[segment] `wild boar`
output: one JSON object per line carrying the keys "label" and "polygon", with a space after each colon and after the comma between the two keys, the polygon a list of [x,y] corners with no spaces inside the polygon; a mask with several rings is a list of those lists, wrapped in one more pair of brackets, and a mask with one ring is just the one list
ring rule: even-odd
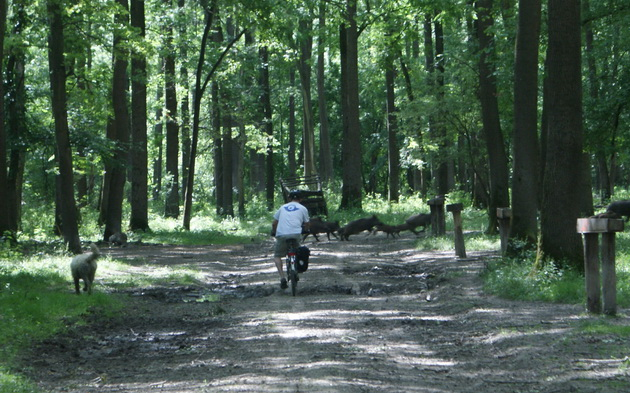
{"label": "wild boar", "polygon": [[337,231],[341,238],[341,240],[349,240],[349,236],[355,234],[365,231],[371,232],[376,225],[381,225],[383,224],[374,214],[373,216],[365,218],[358,219],[350,222],[341,228]]}
{"label": "wild boar", "polygon": [[324,221],[318,217],[313,217],[310,221],[310,225],[309,232],[303,233],[302,241],[304,241],[309,235],[313,235],[318,242],[320,240],[316,234],[325,233],[329,241],[331,233],[335,238],[338,238],[335,232],[340,228],[339,221]]}
{"label": "wild boar", "polygon": [[386,233],[386,237],[389,238],[390,236],[395,239],[396,235],[399,235],[400,231],[398,228],[398,226],[394,226],[385,224],[379,224],[381,225],[376,225],[373,234],[375,234],[378,232],[382,232]]}
{"label": "wild boar", "polygon": [[424,232],[427,226],[431,224],[431,214],[420,213],[415,215],[410,216],[405,222],[409,225],[408,229],[417,235],[419,233],[416,228],[421,226],[424,228],[419,232]]}
{"label": "wild boar", "polygon": [[625,220],[626,222],[630,220],[630,200],[622,200],[616,201],[611,203],[607,208],[607,213],[612,213],[616,214],[620,218],[626,216]]}
{"label": "wild boar", "polygon": [[114,245],[122,247],[126,247],[127,245],[127,236],[125,233],[121,232],[116,232],[109,237],[109,244]]}

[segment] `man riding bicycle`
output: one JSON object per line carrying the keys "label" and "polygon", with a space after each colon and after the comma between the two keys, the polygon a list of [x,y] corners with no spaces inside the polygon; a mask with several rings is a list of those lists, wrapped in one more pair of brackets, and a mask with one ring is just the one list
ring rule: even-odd
{"label": "man riding bicycle", "polygon": [[299,190],[292,190],[288,196],[289,202],[280,207],[273,216],[272,230],[272,234],[276,239],[274,250],[274,261],[281,279],[281,288],[285,290],[288,286],[286,276],[283,267],[282,258],[287,254],[287,239],[291,238],[295,239],[296,244],[300,244],[302,230],[308,231],[310,226],[308,209],[300,203],[302,199],[301,194]]}

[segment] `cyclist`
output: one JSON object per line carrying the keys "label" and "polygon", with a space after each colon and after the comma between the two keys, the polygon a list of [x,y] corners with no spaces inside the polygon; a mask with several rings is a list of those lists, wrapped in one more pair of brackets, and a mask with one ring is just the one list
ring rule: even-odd
{"label": "cyclist", "polygon": [[299,190],[292,190],[288,196],[289,202],[280,207],[275,213],[273,217],[272,230],[272,235],[276,238],[274,250],[274,261],[281,279],[281,288],[285,290],[288,286],[283,264],[282,259],[287,254],[287,247],[286,240],[290,238],[294,238],[299,246],[300,240],[303,229],[308,232],[310,226],[308,209],[300,203],[302,199],[301,194]]}

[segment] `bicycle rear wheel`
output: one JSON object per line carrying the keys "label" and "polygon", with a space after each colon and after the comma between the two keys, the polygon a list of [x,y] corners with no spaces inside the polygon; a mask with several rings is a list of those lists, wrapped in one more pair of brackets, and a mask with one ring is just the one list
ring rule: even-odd
{"label": "bicycle rear wheel", "polygon": [[296,263],[297,263],[296,258],[295,252],[298,245],[297,241],[291,238],[287,240],[287,261],[286,265],[287,270],[287,274],[291,287],[292,295],[296,297],[297,289],[298,275]]}
{"label": "bicycle rear wheel", "polygon": [[293,269],[291,269],[290,277],[292,295],[295,296],[296,296],[297,291],[298,273]]}

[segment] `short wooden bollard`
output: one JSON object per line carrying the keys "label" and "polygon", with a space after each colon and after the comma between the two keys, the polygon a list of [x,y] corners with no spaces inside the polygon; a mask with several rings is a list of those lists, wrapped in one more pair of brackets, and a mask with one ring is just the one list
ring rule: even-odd
{"label": "short wooden bollard", "polygon": [[454,228],[454,232],[455,250],[457,256],[461,258],[466,258],[465,244],[464,240],[462,224],[462,218],[461,213],[463,209],[463,203],[458,203],[456,204],[450,204],[446,206],[446,210],[452,213],[453,217]]}
{"label": "short wooden bollard", "polygon": [[510,229],[511,222],[512,212],[510,208],[497,208],[497,216],[499,228],[501,247],[501,251],[502,255],[506,255],[507,251]]}
{"label": "short wooden bollard", "polygon": [[435,236],[444,235],[446,231],[445,230],[445,221],[444,204],[445,200],[444,196],[438,196],[430,200],[426,203],[430,206],[431,217],[431,221],[432,233]]}
{"label": "short wooden bollard", "polygon": [[585,285],[587,300],[587,310],[592,313],[601,313],[600,280],[598,236],[602,233],[601,258],[601,271],[602,279],[601,292],[603,296],[603,312],[608,315],[616,315],[616,283],[615,260],[615,232],[623,231],[624,227],[623,219],[595,218],[583,218],[577,220],[577,232],[583,234],[585,273]]}

